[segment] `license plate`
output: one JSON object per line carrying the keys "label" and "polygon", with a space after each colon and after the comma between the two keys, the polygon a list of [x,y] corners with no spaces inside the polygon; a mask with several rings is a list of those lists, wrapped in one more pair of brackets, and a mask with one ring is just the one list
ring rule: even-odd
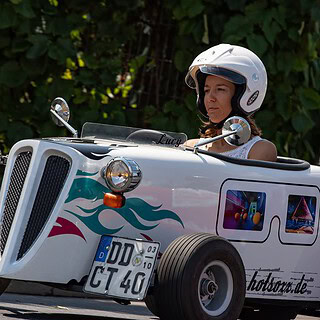
{"label": "license plate", "polygon": [[97,251],[88,279],[84,287],[84,291],[90,293],[101,294],[114,297],[131,300],[143,300],[148,289],[155,265],[160,245],[158,242],[153,242],[137,239],[132,239],[110,236],[102,236]]}

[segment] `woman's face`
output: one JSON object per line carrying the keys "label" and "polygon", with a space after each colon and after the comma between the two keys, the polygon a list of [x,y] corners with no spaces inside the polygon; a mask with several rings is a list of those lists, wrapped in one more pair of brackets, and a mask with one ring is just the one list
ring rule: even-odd
{"label": "woman's face", "polygon": [[218,123],[225,119],[230,113],[232,109],[231,104],[231,100],[235,92],[235,85],[231,82],[222,78],[212,75],[206,77],[204,89],[204,103],[210,120],[214,123]]}

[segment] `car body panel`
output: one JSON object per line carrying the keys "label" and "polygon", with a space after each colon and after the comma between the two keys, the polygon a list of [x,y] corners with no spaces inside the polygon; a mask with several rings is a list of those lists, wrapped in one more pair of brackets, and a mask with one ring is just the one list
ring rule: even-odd
{"label": "car body panel", "polygon": [[[247,298],[313,301],[319,301],[320,287],[318,248],[319,237],[320,169],[316,165],[302,171],[284,170],[265,167],[248,166],[225,161],[208,154],[193,152],[182,147],[166,147],[94,140],[90,142],[81,139],[76,142],[68,139],[52,139],[24,140],[17,143],[10,152],[0,194],[0,214],[3,219],[12,172],[18,153],[32,151],[32,156],[0,263],[0,277],[23,280],[66,284],[73,280],[80,282],[88,275],[101,235],[106,234],[157,241],[161,243],[159,258],[170,243],[180,235],[197,232],[209,233],[226,238],[236,247],[242,257],[247,277]],[[39,187],[41,175],[44,171],[44,164],[51,155],[66,159],[70,165],[65,181],[43,226],[22,257],[17,258]],[[133,160],[139,165],[142,173],[142,181],[136,189],[125,194],[127,204],[121,209],[106,207],[103,203],[104,194],[111,192],[101,174],[101,170],[114,157],[122,157]]]}

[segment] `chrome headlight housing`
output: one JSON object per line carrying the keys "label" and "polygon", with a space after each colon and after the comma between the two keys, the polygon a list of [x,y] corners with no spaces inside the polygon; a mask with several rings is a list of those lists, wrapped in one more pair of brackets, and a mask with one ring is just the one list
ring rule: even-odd
{"label": "chrome headlight housing", "polygon": [[126,159],[121,157],[117,157],[112,159],[106,166],[102,168],[101,173],[102,176],[111,190],[118,193],[127,192],[131,191],[137,187],[141,180],[142,174],[140,168],[136,162],[132,160]]}

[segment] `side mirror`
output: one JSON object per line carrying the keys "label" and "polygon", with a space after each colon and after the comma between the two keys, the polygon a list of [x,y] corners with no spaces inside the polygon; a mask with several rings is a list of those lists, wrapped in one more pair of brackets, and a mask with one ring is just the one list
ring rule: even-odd
{"label": "side mirror", "polygon": [[59,97],[54,99],[51,105],[51,110],[52,110],[56,113],[54,114],[53,112],[52,117],[52,119],[56,125],[60,126],[64,126],[64,123],[60,120],[56,116],[55,114],[59,115],[65,122],[68,122],[70,118],[70,112],[69,107],[66,101],[62,98]]}
{"label": "side mirror", "polygon": [[51,105],[50,110],[52,118],[55,124],[59,126],[63,126],[67,128],[73,135],[74,137],[78,137],[78,132],[71,126],[68,123],[70,116],[70,112],[69,107],[66,101],[62,98],[59,97],[54,99]]}
{"label": "side mirror", "polygon": [[225,136],[224,138],[227,143],[231,145],[238,146],[242,145],[249,141],[249,140],[251,136],[251,128],[248,122],[248,121],[241,117],[235,116],[230,118],[226,120],[222,129],[222,135]]}
{"label": "side mirror", "polygon": [[234,116],[227,119],[224,124],[222,130],[222,134],[218,136],[212,138],[208,138],[201,142],[196,144],[194,147],[194,152],[196,152],[199,147],[218,140],[224,138],[227,143],[235,146],[239,146],[249,141],[251,134],[251,128],[247,120],[243,118],[238,116]]}

